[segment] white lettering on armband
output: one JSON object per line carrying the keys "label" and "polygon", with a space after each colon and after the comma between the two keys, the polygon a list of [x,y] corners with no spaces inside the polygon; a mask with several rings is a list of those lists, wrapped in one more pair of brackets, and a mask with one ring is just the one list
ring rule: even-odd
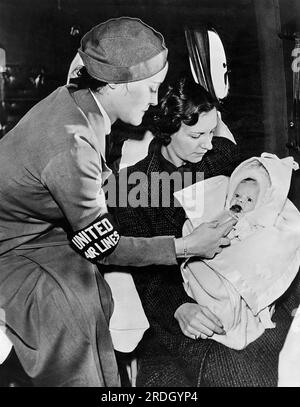
{"label": "white lettering on armband", "polygon": [[111,215],[105,214],[87,227],[75,233],[72,237],[71,242],[80,253],[86,258],[90,260],[95,260],[98,258],[102,258],[107,255],[111,253],[116,247],[120,239],[119,233]]}

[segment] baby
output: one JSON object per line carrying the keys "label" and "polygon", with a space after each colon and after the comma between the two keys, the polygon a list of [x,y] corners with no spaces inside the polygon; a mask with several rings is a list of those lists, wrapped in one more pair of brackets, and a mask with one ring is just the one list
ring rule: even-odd
{"label": "baby", "polygon": [[252,178],[246,178],[241,181],[237,186],[233,194],[233,196],[230,202],[230,212],[238,216],[253,210],[256,206],[260,190],[258,182]]}
{"label": "baby", "polygon": [[[204,259],[192,258],[183,263],[181,267],[184,288],[189,296],[197,301],[200,305],[208,307],[222,322],[226,335],[214,335],[210,338],[234,349],[242,349],[259,337],[266,328],[273,328],[274,324],[271,319],[274,308],[273,304],[286,290],[298,271],[300,258],[300,214],[287,199],[292,169],[294,165],[291,157],[281,160],[267,153],[258,158],[254,157],[244,162],[234,171],[225,188],[219,186],[220,180],[216,181],[217,188],[204,196],[208,203],[204,209],[202,221],[216,219],[219,224],[233,217],[238,221],[228,236],[231,240],[231,245],[227,247],[219,254],[212,259]],[[185,234],[191,227],[187,221],[184,230]],[[215,204],[215,216],[212,208]],[[221,204],[224,209],[220,212]]]}
{"label": "baby", "polygon": [[230,217],[234,217],[238,220],[246,213],[251,211],[255,209],[260,191],[259,183],[253,178],[249,178],[242,179],[236,187],[229,202],[229,210],[224,210],[216,219],[219,224],[224,223],[229,220]]}
{"label": "baby", "polygon": [[245,237],[250,233],[256,230],[260,226],[257,224],[253,224],[246,220],[247,219],[242,220],[245,214],[252,211],[257,207],[261,190],[260,186],[257,180],[253,178],[247,177],[239,182],[234,191],[228,205],[230,210],[224,210],[217,218],[218,224],[224,223],[233,217],[239,221],[228,235],[229,239],[237,238],[240,240]]}

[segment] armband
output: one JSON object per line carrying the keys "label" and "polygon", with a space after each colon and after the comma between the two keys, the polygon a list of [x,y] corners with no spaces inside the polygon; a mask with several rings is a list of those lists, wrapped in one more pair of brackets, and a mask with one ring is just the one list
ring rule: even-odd
{"label": "armband", "polygon": [[110,254],[114,251],[118,244],[120,237],[117,225],[111,214],[107,213],[98,218],[89,225],[71,235],[71,242],[74,249],[87,259],[94,262]]}

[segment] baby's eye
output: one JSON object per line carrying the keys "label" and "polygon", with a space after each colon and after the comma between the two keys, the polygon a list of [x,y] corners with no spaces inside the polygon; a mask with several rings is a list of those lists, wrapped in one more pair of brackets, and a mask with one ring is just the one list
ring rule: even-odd
{"label": "baby's eye", "polygon": [[157,93],[158,89],[156,88],[150,88],[151,93]]}
{"label": "baby's eye", "polygon": [[252,198],[248,198],[247,200],[248,202],[252,202]]}
{"label": "baby's eye", "polygon": [[239,198],[239,194],[237,193],[233,196],[235,196],[235,198]]}

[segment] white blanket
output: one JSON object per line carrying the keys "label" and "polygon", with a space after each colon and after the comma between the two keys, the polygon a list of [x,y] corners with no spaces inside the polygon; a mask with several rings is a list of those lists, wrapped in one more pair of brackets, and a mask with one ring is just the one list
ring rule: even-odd
{"label": "white blanket", "polygon": [[249,224],[259,226],[241,240],[233,238],[231,247],[226,248],[212,260],[188,260],[182,267],[184,286],[188,294],[198,302],[209,307],[222,321],[227,335],[213,335],[213,339],[235,349],[241,349],[260,336],[266,328],[274,327],[271,317],[273,310],[272,304],[285,292],[298,272],[300,261],[300,214],[293,204],[287,199],[292,170],[297,168],[291,156],[282,160],[271,154],[264,153],[261,157],[255,157],[244,162],[235,170],[230,178],[221,176],[203,181],[175,194],[176,198],[181,202],[189,218],[184,227],[184,234],[188,233],[196,226],[205,221],[214,220],[223,209],[227,207],[236,186],[243,178],[255,176],[257,166],[263,165],[270,177],[271,185],[265,193],[263,200],[258,208],[244,215]]}
{"label": "white blanket", "polygon": [[284,344],[279,356],[278,379],[278,387],[300,387],[300,305],[297,310],[294,310],[294,319],[291,325]]}
{"label": "white blanket", "polygon": [[5,312],[4,310],[0,308],[0,365],[5,361],[9,354],[12,348],[12,344],[10,340],[6,334],[5,317]]}

